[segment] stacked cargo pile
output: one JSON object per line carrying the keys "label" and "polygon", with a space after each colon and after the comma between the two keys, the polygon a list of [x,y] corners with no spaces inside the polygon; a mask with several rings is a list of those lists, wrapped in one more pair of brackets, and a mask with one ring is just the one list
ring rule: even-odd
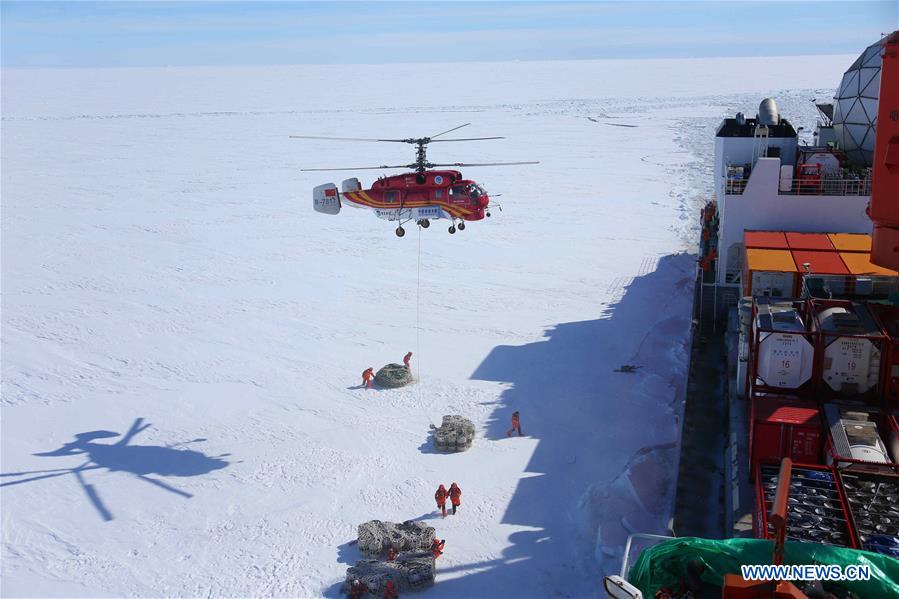
{"label": "stacked cargo pile", "polygon": [[435,537],[435,528],[418,521],[408,521],[401,523],[386,522],[378,520],[373,520],[359,525],[357,540],[359,550],[365,556],[374,558],[383,556],[390,548],[396,551],[424,551],[429,549]]}
{"label": "stacked cargo pile", "polygon": [[[359,580],[371,592],[378,596],[382,596],[388,580],[392,580],[397,590],[402,592],[423,590],[433,585],[435,580],[435,558],[430,548],[435,536],[435,528],[414,520],[398,523],[371,520],[358,526],[357,544],[362,555],[366,557],[347,569],[345,581],[342,587],[343,592],[349,593],[354,581]],[[388,555],[390,549],[397,553],[394,557]]]}
{"label": "stacked cargo pile", "polygon": [[468,450],[471,446],[473,442],[475,429],[472,421],[460,415],[443,415],[441,426],[435,429],[434,436],[434,443],[437,449],[442,451],[459,452]]}
{"label": "stacked cargo pile", "polygon": [[347,569],[345,580],[342,586],[342,592],[349,594],[354,581],[358,580],[377,597],[382,597],[388,580],[392,580],[395,588],[402,593],[423,590],[433,585],[435,581],[435,558],[429,550],[419,552],[402,552],[392,561],[386,561],[371,559],[360,560],[353,566]]}
{"label": "stacked cargo pile", "polygon": [[375,381],[381,388],[398,388],[410,384],[414,380],[412,376],[410,368],[408,366],[392,363],[380,368],[375,375]]}
{"label": "stacked cargo pile", "polygon": [[745,231],[744,236],[745,255],[743,263],[743,296],[799,297],[804,287],[815,297],[888,295],[899,287],[899,273],[875,265],[870,262],[871,237],[865,234],[784,232],[780,231]]}
{"label": "stacked cargo pile", "polygon": [[776,483],[778,462],[787,456],[796,462],[792,473],[787,532],[789,538],[872,550],[899,558],[899,371],[899,308],[845,300],[799,299],[755,297],[750,314],[742,316],[741,356],[746,356],[744,385],[750,412],[749,453],[756,486],[755,532],[758,537],[771,538],[766,515]]}

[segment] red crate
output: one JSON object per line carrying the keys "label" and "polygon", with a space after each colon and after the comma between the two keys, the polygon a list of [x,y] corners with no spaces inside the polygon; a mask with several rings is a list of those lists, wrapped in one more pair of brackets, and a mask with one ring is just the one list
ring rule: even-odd
{"label": "red crate", "polygon": [[[844,493],[835,468],[811,464],[794,463],[792,467],[790,500],[787,515],[787,541],[816,542],[853,548],[858,548],[857,539]],[[753,513],[753,531],[756,538],[773,539],[773,532],[769,527],[768,517],[774,497],[774,481],[779,473],[779,462],[759,462],[755,463],[755,509]]]}
{"label": "red crate", "polygon": [[816,404],[782,397],[754,397],[751,402],[750,414],[749,452],[751,465],[761,461],[778,461],[785,457],[790,457],[793,461],[810,464],[821,464],[822,449],[824,438],[823,424],[820,409]]}

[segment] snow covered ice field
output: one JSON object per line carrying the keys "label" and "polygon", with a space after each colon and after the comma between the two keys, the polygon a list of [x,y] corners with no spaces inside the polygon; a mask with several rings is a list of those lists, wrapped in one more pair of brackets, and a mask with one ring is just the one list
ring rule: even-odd
{"label": "snow covered ice field", "polygon": [[[628,531],[664,532],[671,516],[689,335],[697,209],[711,194],[713,131],[723,115],[739,110],[752,114],[764,96],[773,94],[786,117],[808,129],[813,123],[812,97],[828,98],[852,57],[783,58],[245,68],[6,70],[2,75],[2,596],[337,596],[346,567],[360,557],[351,543],[362,521],[424,519],[447,541],[435,586],[420,597],[597,597],[601,573],[616,570]],[[467,121],[466,136],[506,135],[508,140],[432,145],[428,157],[435,162],[540,160],[539,166],[462,169],[499,198],[504,210],[451,236],[445,220],[398,240],[391,225],[360,209],[329,217],[312,212],[311,187],[357,175],[368,185],[378,172],[299,173],[300,167],[363,166],[412,161],[412,146],[288,139],[289,134],[408,137],[432,134]],[[428,425],[454,412],[472,418],[478,429],[473,449],[444,456],[431,450]],[[409,349],[420,384],[393,391],[359,389],[360,371],[400,360]],[[432,501],[436,485],[454,481],[464,489],[460,514],[441,520]],[[513,410],[520,410],[525,438],[505,438]],[[642,366],[634,375],[612,372],[625,363]]]}

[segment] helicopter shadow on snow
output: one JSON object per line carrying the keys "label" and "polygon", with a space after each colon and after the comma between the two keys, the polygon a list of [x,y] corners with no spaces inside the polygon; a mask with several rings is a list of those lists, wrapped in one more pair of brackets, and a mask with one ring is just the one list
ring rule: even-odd
{"label": "helicopter shadow on snow", "polygon": [[1,483],[0,487],[8,487],[66,475],[73,475],[100,517],[106,522],[115,518],[102,499],[96,487],[89,483],[85,473],[99,469],[130,474],[167,492],[189,499],[194,495],[150,475],[165,477],[187,477],[203,475],[226,467],[231,463],[223,459],[231,454],[208,456],[200,451],[183,448],[188,444],[206,441],[200,438],[168,446],[144,445],[130,445],[131,439],[152,425],[143,423],[143,418],[137,418],[127,432],[115,443],[96,443],[97,439],[119,437],[120,433],[103,430],[90,431],[76,434],[75,441],[67,443],[57,450],[33,454],[39,457],[64,457],[78,455],[84,456],[85,461],[77,467],[2,473],[0,477],[16,477],[16,480]]}

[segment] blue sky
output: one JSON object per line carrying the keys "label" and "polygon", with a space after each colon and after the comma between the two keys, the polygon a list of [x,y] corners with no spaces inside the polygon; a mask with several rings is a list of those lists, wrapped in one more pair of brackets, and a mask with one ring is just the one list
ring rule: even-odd
{"label": "blue sky", "polygon": [[760,2],[270,2],[14,2],[0,1],[3,67],[83,67],[369,63],[668,57],[748,56],[858,53],[883,33],[899,28],[899,0],[790,2],[769,0]]}

